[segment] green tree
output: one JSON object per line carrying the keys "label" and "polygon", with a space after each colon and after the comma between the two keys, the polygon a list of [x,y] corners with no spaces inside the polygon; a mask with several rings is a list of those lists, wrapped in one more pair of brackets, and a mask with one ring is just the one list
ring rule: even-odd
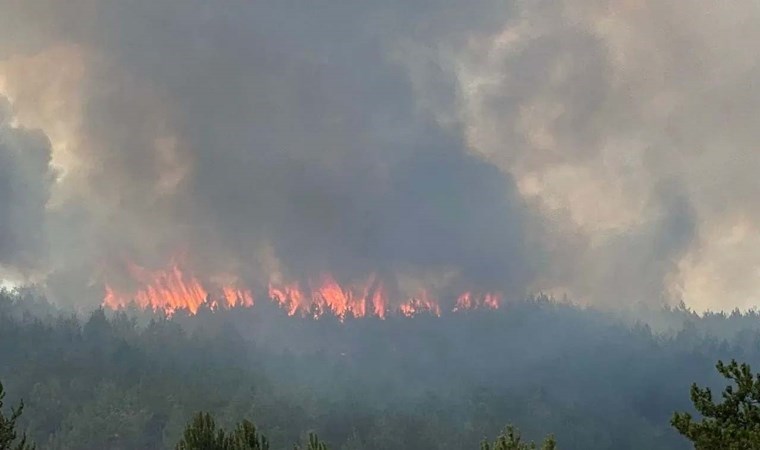
{"label": "green tree", "polygon": [[715,403],[710,388],[700,388],[695,383],[691,385],[690,396],[696,410],[702,417],[701,421],[695,419],[687,412],[676,412],[670,422],[678,431],[692,442],[697,450],[743,450],[760,449],[760,374],[754,376],[748,364],[739,364],[733,359],[728,365],[719,360],[717,370],[726,378],[732,381],[735,386],[727,385],[722,394],[722,403]]}
{"label": "green tree", "polygon": [[175,448],[178,450],[227,450],[225,432],[220,428],[218,428],[212,416],[207,413],[198,413],[192,420],[185,430],[182,438]]}
{"label": "green tree", "polygon": [[228,450],[269,450],[269,443],[266,437],[258,433],[257,429],[253,423],[247,420],[243,420],[227,438]]}
{"label": "green tree", "polygon": [[260,434],[254,424],[246,419],[241,422],[229,434],[217,426],[212,416],[207,413],[198,413],[186,428],[182,438],[175,448],[179,450],[269,450],[269,443],[266,437]]}
{"label": "green tree", "polygon": [[[538,448],[535,443],[523,441],[519,431],[514,426],[509,425],[499,437],[497,437],[496,441],[492,444],[486,441],[481,444],[481,450],[535,450]],[[549,436],[544,441],[541,447],[541,450],[556,450],[556,442],[553,436]]]}
{"label": "green tree", "polygon": [[[324,442],[320,441],[317,435],[313,433],[309,433],[309,438],[308,447],[304,450],[329,450],[327,446]],[[300,450],[303,448],[297,444],[294,448],[294,450]]]}
{"label": "green tree", "polygon": [[11,413],[9,417],[5,416],[2,411],[5,396],[4,387],[0,382],[0,450],[33,450],[35,447],[27,442],[25,433],[18,437],[17,426],[17,422],[23,411],[23,402],[20,403],[18,407],[11,409]]}
{"label": "green tree", "polygon": [[[268,438],[259,433],[255,425],[246,419],[240,422],[233,431],[227,433],[221,428],[217,426],[213,417],[207,413],[198,413],[187,426],[180,441],[176,446],[176,450],[270,450]],[[299,445],[294,446],[294,450],[329,450],[326,444],[320,440],[316,434],[310,432],[307,447],[303,448]]]}

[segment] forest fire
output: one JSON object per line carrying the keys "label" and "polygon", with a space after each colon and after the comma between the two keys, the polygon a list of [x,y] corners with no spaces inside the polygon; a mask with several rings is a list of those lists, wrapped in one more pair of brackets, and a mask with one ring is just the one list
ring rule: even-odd
{"label": "forest fire", "polygon": [[244,289],[229,285],[219,287],[215,296],[210,293],[196,277],[186,275],[175,263],[168,270],[153,272],[134,264],[129,264],[128,268],[132,277],[143,287],[136,292],[126,293],[116,290],[107,284],[105,288],[106,294],[102,305],[114,309],[122,309],[133,304],[143,309],[162,310],[170,315],[180,309],[185,309],[194,315],[202,305],[207,304],[213,309],[222,306],[226,307],[243,306],[249,307],[253,306],[254,301],[250,290]]}
{"label": "forest fire", "polygon": [[455,306],[454,311],[482,308],[489,309],[498,309],[502,300],[502,296],[497,293],[487,293],[482,296],[475,296],[470,292],[466,292],[459,296]]}
{"label": "forest fire", "polygon": [[321,315],[325,312],[329,312],[340,318],[348,316],[358,317],[373,316],[385,318],[388,306],[382,283],[378,282],[375,276],[371,276],[367,282],[353,288],[342,287],[330,274],[322,276],[317,283],[310,282],[308,294],[303,291],[297,283],[281,286],[275,283],[269,283],[269,297],[287,310],[290,315],[294,315],[299,312],[304,315],[309,314]]}
{"label": "forest fire", "polygon": [[[389,301],[388,291],[376,275],[370,275],[365,282],[342,286],[330,273],[322,276],[304,283],[295,282],[287,283],[270,282],[267,289],[267,297],[291,316],[297,315],[318,318],[326,313],[343,320],[348,317],[360,318],[373,316],[384,320],[388,315],[395,314],[410,317],[420,314],[440,316],[443,310],[442,304],[423,290],[402,302]],[[133,305],[146,310],[161,311],[170,316],[180,309],[195,315],[204,304],[211,309],[254,306],[254,297],[250,289],[242,288],[235,283],[229,284],[203,282],[198,278],[182,271],[175,263],[165,270],[151,271],[134,264],[128,264],[128,272],[140,288],[132,291],[118,290],[106,284],[103,305],[108,308],[117,310]],[[478,295],[471,292],[465,292],[458,297],[451,312],[479,309],[499,309],[503,297],[497,293]]]}

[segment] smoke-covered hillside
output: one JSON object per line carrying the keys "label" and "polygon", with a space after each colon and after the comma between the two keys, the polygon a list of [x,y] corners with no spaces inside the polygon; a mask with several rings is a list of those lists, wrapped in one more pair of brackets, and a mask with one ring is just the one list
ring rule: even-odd
{"label": "smoke-covered hillside", "polygon": [[42,449],[127,449],[172,448],[187,421],[197,410],[210,410],[225,424],[249,417],[272,439],[275,448],[287,448],[312,429],[336,449],[474,449],[482,439],[494,435],[508,423],[515,423],[531,438],[554,432],[562,449],[686,449],[688,444],[669,427],[669,418],[675,410],[689,410],[688,389],[691,382],[715,383],[714,364],[720,358],[760,362],[758,317],[753,314],[700,318],[682,309],[657,313],[675,327],[669,332],[654,334],[648,326],[626,323],[597,311],[556,304],[544,298],[512,303],[497,311],[478,311],[430,316],[351,319],[290,317],[279,308],[202,311],[194,316],[177,313],[172,319],[150,318],[145,312],[109,313],[99,310],[81,319],[52,308],[30,294],[4,292],[0,306],[0,376],[14,400],[22,396],[26,404],[23,424]]}

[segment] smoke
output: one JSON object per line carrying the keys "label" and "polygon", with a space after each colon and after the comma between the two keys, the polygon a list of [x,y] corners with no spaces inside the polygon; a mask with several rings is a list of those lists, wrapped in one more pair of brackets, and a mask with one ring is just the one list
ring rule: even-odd
{"label": "smoke", "polygon": [[[746,231],[756,229],[758,218],[753,207],[759,185],[751,174],[759,156],[755,146],[759,137],[752,116],[760,101],[756,80],[758,60],[747,44],[756,38],[760,11],[753,2],[600,1],[516,2],[519,12],[507,20],[499,33],[476,41],[463,52],[459,79],[467,94],[464,108],[470,145],[515,178],[522,195],[544,214],[555,253],[537,285],[569,291],[573,296],[614,304],[682,299],[698,309],[752,306],[757,300],[749,286],[756,288],[758,259],[739,247],[757,245]],[[723,237],[739,227],[744,235],[728,242]]]}
{"label": "smoke", "polygon": [[[757,137],[752,117],[760,97],[755,86],[757,59],[751,49],[760,13],[749,1],[727,3],[622,1],[411,1],[366,5],[332,1],[304,4],[230,1],[214,4],[196,1],[0,1],[0,91],[11,99],[19,122],[47,133],[59,179],[45,189],[21,189],[1,206],[29,211],[12,242],[35,250],[0,252],[4,267],[38,267],[61,302],[80,302],[85,288],[102,293],[102,282],[129,284],[125,261],[163,268],[172,257],[206,276],[233,275],[253,286],[264,286],[272,276],[300,280],[328,271],[346,283],[375,272],[402,291],[407,279],[442,292],[454,287],[502,290],[514,296],[533,290],[564,291],[580,301],[613,305],[684,300],[699,307],[747,306],[754,281],[728,285],[726,273],[754,278],[760,252],[745,252],[759,221],[752,206],[759,186],[754,177]],[[15,173],[34,156],[19,152],[0,172]],[[716,238],[740,227],[742,235],[726,243]]]}
{"label": "smoke", "polygon": [[[301,280],[329,271],[346,282],[376,273],[400,290],[403,277],[442,288],[454,282],[523,293],[532,271],[525,241],[527,212],[512,178],[468,152],[459,124],[440,124],[429,112],[419,109],[407,69],[391,53],[401,39],[450,39],[485,26],[495,5],[482,5],[462,20],[426,5],[395,4],[367,9],[328,3],[306,9],[296,4],[258,5],[236,1],[217,8],[201,2],[145,2],[84,2],[71,5],[78,13],[55,11],[58,6],[41,2],[27,8],[16,4],[5,6],[43,28],[35,38],[39,48],[64,44],[85,69],[76,82],[79,94],[73,144],[68,146],[80,170],[70,170],[60,183],[73,192],[56,205],[54,233],[76,243],[77,250],[56,241],[56,254],[65,255],[51,277],[52,282],[91,285],[94,273],[112,280],[122,275],[125,260],[159,268],[177,254],[195,271],[212,275],[233,273],[254,285],[264,285],[273,273],[282,278]],[[7,63],[12,69],[30,58],[26,45],[5,51],[20,60]],[[93,17],[91,23],[73,30],[65,18],[73,14]],[[23,91],[24,78],[7,79],[9,95]],[[457,91],[452,79],[440,81],[448,92]],[[39,100],[13,99],[34,109]]]}
{"label": "smoke", "polygon": [[47,256],[46,237],[46,216],[45,209],[54,179],[50,166],[50,143],[43,133],[13,126],[11,106],[5,97],[0,96],[0,212],[0,273],[12,275],[16,272],[30,274],[44,265]]}

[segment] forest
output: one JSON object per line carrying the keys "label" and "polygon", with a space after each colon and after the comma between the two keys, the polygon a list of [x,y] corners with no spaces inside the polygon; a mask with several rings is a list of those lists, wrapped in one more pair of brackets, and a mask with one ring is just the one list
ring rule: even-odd
{"label": "forest", "polygon": [[98,309],[86,315],[57,309],[31,290],[3,291],[0,295],[0,378],[6,390],[5,405],[25,404],[17,425],[39,449],[174,449],[199,411],[209,412],[217,427],[232,431],[244,419],[256,424],[272,449],[290,449],[302,442],[307,449],[313,432],[333,450],[386,449],[474,449],[503,432],[507,424],[514,424],[526,440],[539,441],[552,434],[561,449],[685,449],[693,447],[670,424],[674,411],[693,411],[688,388],[693,382],[718,388],[726,384],[715,368],[715,361],[735,359],[753,364],[760,363],[760,321],[756,312],[698,315],[682,307],[653,312],[648,323],[601,311],[557,302],[543,296],[505,304],[499,311],[477,310],[446,314],[354,319],[291,317],[273,305],[202,311],[195,315],[179,312],[170,318],[140,310],[114,311]]}

